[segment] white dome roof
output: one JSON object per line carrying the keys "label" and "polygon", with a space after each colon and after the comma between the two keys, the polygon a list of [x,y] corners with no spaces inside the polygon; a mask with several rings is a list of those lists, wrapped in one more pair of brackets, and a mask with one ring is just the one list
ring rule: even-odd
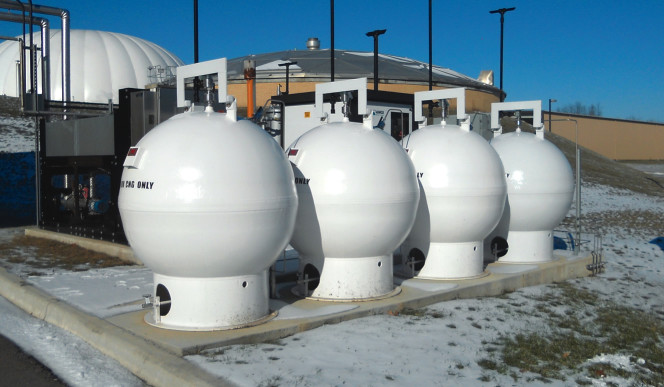
{"label": "white dome roof", "polygon": [[[182,61],[173,54],[155,44],[142,39],[118,33],[89,30],[70,30],[71,51],[70,58],[71,101],[105,103],[112,98],[114,103],[118,103],[118,90],[124,88],[144,88],[148,83],[148,66],[159,66],[163,67],[183,65]],[[19,58],[18,42],[6,41],[0,45],[0,69],[6,69],[0,75],[0,94],[11,96],[18,96],[16,63]],[[61,57],[61,30],[51,29],[50,33],[51,95],[52,100],[61,100],[62,90]],[[34,32],[34,41],[38,44],[40,40],[40,31]],[[41,93],[41,76],[39,76],[39,87]],[[41,73],[41,64],[37,74]]]}

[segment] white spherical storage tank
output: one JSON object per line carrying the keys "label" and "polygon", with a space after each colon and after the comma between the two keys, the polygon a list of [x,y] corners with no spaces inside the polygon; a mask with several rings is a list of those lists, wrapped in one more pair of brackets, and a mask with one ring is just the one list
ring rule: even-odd
{"label": "white spherical storage tank", "polygon": [[[412,226],[419,197],[419,190],[415,171],[403,148],[385,131],[372,128],[370,116],[363,124],[346,121],[324,124],[305,133],[289,147],[288,153],[294,169],[299,202],[296,225],[291,244],[300,254],[300,272],[312,279],[320,275],[316,285],[308,287],[306,291],[313,291],[311,297],[326,300],[361,300],[387,296],[393,293],[393,251],[402,243]],[[366,102],[366,77],[358,83],[364,88]]]}
{"label": "white spherical storage tank", "polygon": [[118,203],[126,236],[135,253],[154,273],[154,289],[161,305],[145,321],[160,327],[183,330],[207,330],[232,328],[264,320],[269,315],[267,270],[287,245],[294,227],[297,208],[297,200],[292,169],[283,151],[268,134],[249,121],[236,121],[230,109],[228,115],[211,111],[187,112],[177,115],[155,127],[130,150],[125,164]]}
{"label": "white spherical storage tank", "polygon": [[531,263],[544,262],[553,260],[553,229],[563,220],[571,205],[574,191],[573,173],[567,160],[563,154],[555,145],[544,139],[540,101],[524,101],[526,102],[497,103],[492,104],[492,127],[498,126],[497,121],[498,112],[504,110],[533,109],[536,134],[524,132],[518,127],[515,132],[504,134],[499,130],[491,142],[502,160],[507,178],[507,199],[503,218],[495,231],[486,239],[490,244],[497,237],[507,239],[507,253],[497,261],[509,263]]}
{"label": "white spherical storage tank", "polygon": [[[149,67],[160,68],[164,70],[184,64],[179,58],[162,47],[140,38],[118,33],[90,30],[70,30],[70,88],[71,100],[80,102],[107,103],[109,99],[118,104],[118,90],[124,88],[142,88],[154,81],[149,78]],[[0,44],[0,87],[0,94],[18,97],[17,78],[18,80],[16,63],[19,59],[18,41],[7,41]],[[62,100],[62,58],[61,31],[56,29],[50,29],[50,95],[52,100]],[[38,68],[39,91],[41,94],[41,59],[39,59]],[[36,31],[33,35],[36,44],[40,42],[40,33]]]}
{"label": "white spherical storage tank", "polygon": [[[411,232],[401,248],[402,255],[407,258],[405,263],[419,269],[418,278],[431,279],[460,279],[480,276],[484,274],[483,257],[483,239],[494,229],[501,217],[506,197],[506,187],[503,166],[497,153],[484,138],[472,131],[465,117],[465,89],[460,88],[415,93],[415,120],[423,120],[421,102],[436,99],[457,98],[457,118],[465,121],[460,126],[445,124],[444,120],[438,125],[424,126],[405,137],[403,143],[414,165],[421,184],[421,194],[415,223]],[[426,259],[422,267],[421,259]]]}

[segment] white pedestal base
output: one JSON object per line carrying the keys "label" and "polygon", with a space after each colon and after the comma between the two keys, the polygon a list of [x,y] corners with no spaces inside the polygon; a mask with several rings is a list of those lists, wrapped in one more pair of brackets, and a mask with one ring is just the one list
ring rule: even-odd
{"label": "white pedestal base", "polygon": [[391,255],[374,257],[350,258],[325,258],[319,283],[310,298],[325,300],[365,300],[385,297],[394,291],[393,278],[393,264]]}
{"label": "white pedestal base", "polygon": [[498,259],[498,262],[507,263],[533,263],[553,261],[553,233],[550,229],[549,231],[509,231],[507,235],[508,249],[507,253]]}
{"label": "white pedestal base", "polygon": [[452,243],[431,243],[428,252],[425,263],[415,278],[428,279],[459,279],[476,278],[485,275],[483,268],[483,241],[476,241],[474,242]]}
{"label": "white pedestal base", "polygon": [[[207,278],[183,278],[154,274],[154,295],[159,296],[161,305],[154,308],[152,312],[148,313],[145,319],[148,324],[167,329],[194,331],[231,329],[250,325],[254,325],[270,318],[267,271],[258,274],[233,277]],[[155,319],[155,313],[160,315]]]}

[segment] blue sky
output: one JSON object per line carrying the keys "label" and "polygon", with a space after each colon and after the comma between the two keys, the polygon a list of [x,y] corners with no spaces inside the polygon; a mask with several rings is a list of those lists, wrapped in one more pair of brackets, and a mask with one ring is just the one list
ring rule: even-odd
{"label": "blue sky", "polygon": [[[579,102],[587,105],[599,104],[605,117],[664,121],[664,0],[615,1],[583,0],[570,1],[500,0],[447,1],[433,0],[433,63],[476,78],[481,70],[494,69],[495,81],[499,85],[499,56],[500,16],[488,11],[505,7],[517,7],[505,15],[504,86],[508,101],[541,99],[546,110],[549,98],[557,99],[559,107]],[[223,1],[199,0],[200,61],[291,49],[305,49],[307,37],[319,37],[322,48],[330,48],[330,1]],[[125,0],[105,2],[76,0],[64,1],[42,0],[34,3],[69,9],[71,13],[71,27],[78,29],[95,29],[124,33],[152,41],[173,52],[187,63],[193,63],[193,1],[171,1]],[[373,40],[364,34],[375,29],[387,29],[387,33],[379,38],[380,52],[428,62],[428,0],[398,1],[389,0],[381,1],[335,0],[335,49],[373,51]],[[22,31],[19,24],[0,21],[0,35],[18,35]],[[60,21],[53,17],[52,28],[60,28]]]}

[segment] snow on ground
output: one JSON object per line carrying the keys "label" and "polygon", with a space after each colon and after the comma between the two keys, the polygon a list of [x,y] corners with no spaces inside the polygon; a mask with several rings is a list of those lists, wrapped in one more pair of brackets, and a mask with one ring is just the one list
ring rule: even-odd
{"label": "snow on ground", "polygon": [[[647,366],[664,360],[634,354],[631,348],[584,357],[582,366],[558,371],[553,377],[524,368],[505,367],[500,358],[501,340],[523,337],[555,337],[569,320],[579,319],[581,329],[607,305],[611,307],[628,306],[664,321],[664,250],[648,241],[664,234],[664,199],[601,186],[583,185],[583,229],[596,229],[603,234],[606,272],[598,276],[568,281],[566,285],[545,285],[520,289],[505,296],[444,302],[418,310],[406,310],[396,315],[378,315],[321,327],[270,343],[232,346],[206,351],[186,358],[212,373],[223,376],[240,385],[382,385],[386,384],[449,385],[626,385],[643,383],[638,375],[653,376]],[[97,316],[104,317],[138,308],[142,295],[151,291],[151,271],[140,267],[121,267],[75,272],[49,269],[40,275],[34,275],[34,269],[13,264],[9,270],[38,287]],[[39,320],[13,316],[23,313],[0,302],[2,321],[0,333],[17,342],[71,385],[132,385],[140,382],[118,374],[117,364],[93,350],[80,357],[76,354],[84,345],[78,339]],[[15,229],[0,230],[0,241],[9,237]],[[575,356],[574,350],[561,349],[560,357]],[[660,337],[658,347],[664,352],[664,343]]]}
{"label": "snow on ground", "polygon": [[14,117],[0,116],[0,152],[14,153],[23,152],[30,152],[35,150],[35,123],[34,119],[23,117]]}
{"label": "snow on ground", "polygon": [[143,382],[115,361],[105,356],[78,337],[68,332],[29,315],[0,296],[0,334],[10,339],[25,351],[30,354],[51,370],[60,379],[70,386],[143,386]]}

